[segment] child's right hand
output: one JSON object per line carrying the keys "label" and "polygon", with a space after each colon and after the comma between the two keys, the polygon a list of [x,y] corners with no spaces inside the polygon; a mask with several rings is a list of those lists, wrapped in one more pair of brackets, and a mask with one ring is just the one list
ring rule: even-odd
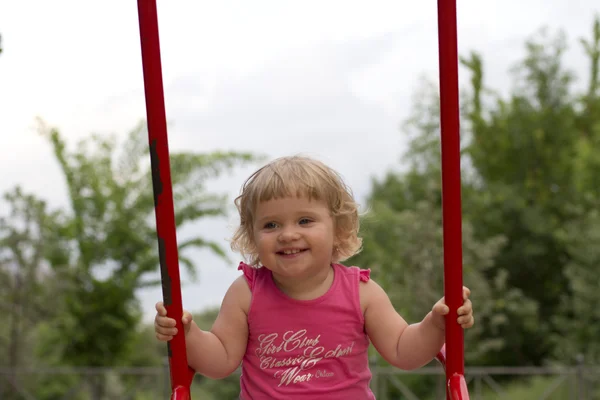
{"label": "child's right hand", "polygon": [[[167,311],[162,302],[158,302],[155,307],[157,312],[154,324],[157,339],[161,341],[170,341],[177,333],[176,323],[175,319],[167,317]],[[187,335],[191,327],[192,317],[191,313],[184,310],[183,312],[182,321],[184,328],[184,333]]]}

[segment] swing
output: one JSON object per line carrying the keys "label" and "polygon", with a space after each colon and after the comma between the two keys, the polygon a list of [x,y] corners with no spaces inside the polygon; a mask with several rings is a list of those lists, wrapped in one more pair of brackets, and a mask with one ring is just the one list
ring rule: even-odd
{"label": "swing", "polygon": [[[184,332],[181,317],[183,313],[174,212],[161,64],[156,0],[138,0],[138,10],[149,143],[152,174],[163,299],[168,315],[176,320],[178,332]],[[444,263],[444,289],[445,301],[451,311],[447,317],[454,321],[456,311],[463,303],[461,201],[459,110],[456,0],[438,0],[438,25],[442,180]],[[456,323],[447,324],[445,344],[436,358],[444,366],[446,375],[446,399],[451,400],[468,400],[469,396],[464,375],[464,337],[462,328]],[[191,400],[190,387],[195,372],[188,367],[184,336],[180,333],[167,343],[172,393],[171,400]]]}

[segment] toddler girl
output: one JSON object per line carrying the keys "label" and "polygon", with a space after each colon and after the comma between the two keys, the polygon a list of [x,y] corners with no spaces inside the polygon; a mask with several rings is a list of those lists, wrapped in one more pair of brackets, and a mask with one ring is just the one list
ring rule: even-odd
{"label": "toddler girl", "polygon": [[[188,364],[198,373],[214,379],[228,377],[242,364],[240,399],[339,399],[366,400],[375,398],[369,387],[371,376],[368,359],[368,347],[371,342],[382,357],[395,367],[407,370],[423,367],[436,356],[444,343],[445,315],[450,311],[441,298],[421,322],[409,325],[395,310],[383,289],[370,278],[370,271],[339,264],[360,250],[358,209],[349,189],[337,173],[322,163],[309,158],[295,156],[277,159],[257,171],[246,181],[236,202],[240,216],[240,224],[233,237],[232,248],[244,255],[247,262],[240,263],[241,276],[232,283],[223,300],[218,316],[210,332],[199,329],[187,311],[183,314]],[[162,302],[156,305],[155,329],[158,340],[170,341],[176,333],[175,320],[167,317]],[[465,303],[459,308],[455,322],[468,329],[474,322],[468,288],[464,288]]]}

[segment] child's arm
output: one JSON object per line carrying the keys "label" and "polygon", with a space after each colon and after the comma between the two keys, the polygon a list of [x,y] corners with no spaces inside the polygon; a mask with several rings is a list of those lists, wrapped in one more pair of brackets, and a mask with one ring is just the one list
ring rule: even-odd
{"label": "child's arm", "polygon": [[[360,285],[361,304],[364,311],[366,331],[371,341],[379,353],[391,364],[401,369],[408,370],[419,368],[427,364],[437,355],[445,340],[444,321],[443,315],[448,313],[447,308],[441,301],[435,307],[436,313],[431,312],[419,323],[409,325],[395,310],[384,290],[372,279]],[[465,319],[472,320],[470,301],[467,306],[460,309],[458,323],[464,323]],[[466,317],[461,315],[466,313]]]}
{"label": "child's arm", "polygon": [[[182,318],[185,334],[188,365],[198,373],[214,379],[225,378],[235,371],[240,364],[245,352],[248,338],[247,316],[251,299],[251,293],[244,277],[240,277],[231,285],[224,298],[217,318],[210,332],[201,330],[192,320],[191,314],[184,310]],[[172,318],[167,317],[167,311],[162,302],[158,302],[156,306],[155,329],[157,339],[164,341],[170,341],[177,334],[176,321]]]}
{"label": "child's arm", "polygon": [[243,276],[239,277],[231,285],[224,298],[217,318],[210,331],[202,331],[194,322],[186,336],[186,341],[188,364],[198,373],[213,379],[221,379],[227,377],[239,367],[246,350],[248,335],[247,315],[251,299],[251,292]]}

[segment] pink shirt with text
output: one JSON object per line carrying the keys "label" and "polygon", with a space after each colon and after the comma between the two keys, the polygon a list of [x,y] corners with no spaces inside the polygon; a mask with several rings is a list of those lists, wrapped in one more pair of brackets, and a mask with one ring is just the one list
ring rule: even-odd
{"label": "pink shirt with text", "polygon": [[364,319],[359,300],[359,283],[370,279],[370,271],[334,264],[334,279],[331,287],[326,294],[314,300],[300,301],[286,296],[274,283],[271,272],[265,267],[255,269],[241,262],[239,268],[243,273],[252,293],[252,299],[248,317],[249,333],[247,348],[242,364],[241,389],[241,400],[272,399],[335,399],[370,400],[375,398],[369,387],[371,376],[368,364],[368,352],[369,340],[364,329]]}

